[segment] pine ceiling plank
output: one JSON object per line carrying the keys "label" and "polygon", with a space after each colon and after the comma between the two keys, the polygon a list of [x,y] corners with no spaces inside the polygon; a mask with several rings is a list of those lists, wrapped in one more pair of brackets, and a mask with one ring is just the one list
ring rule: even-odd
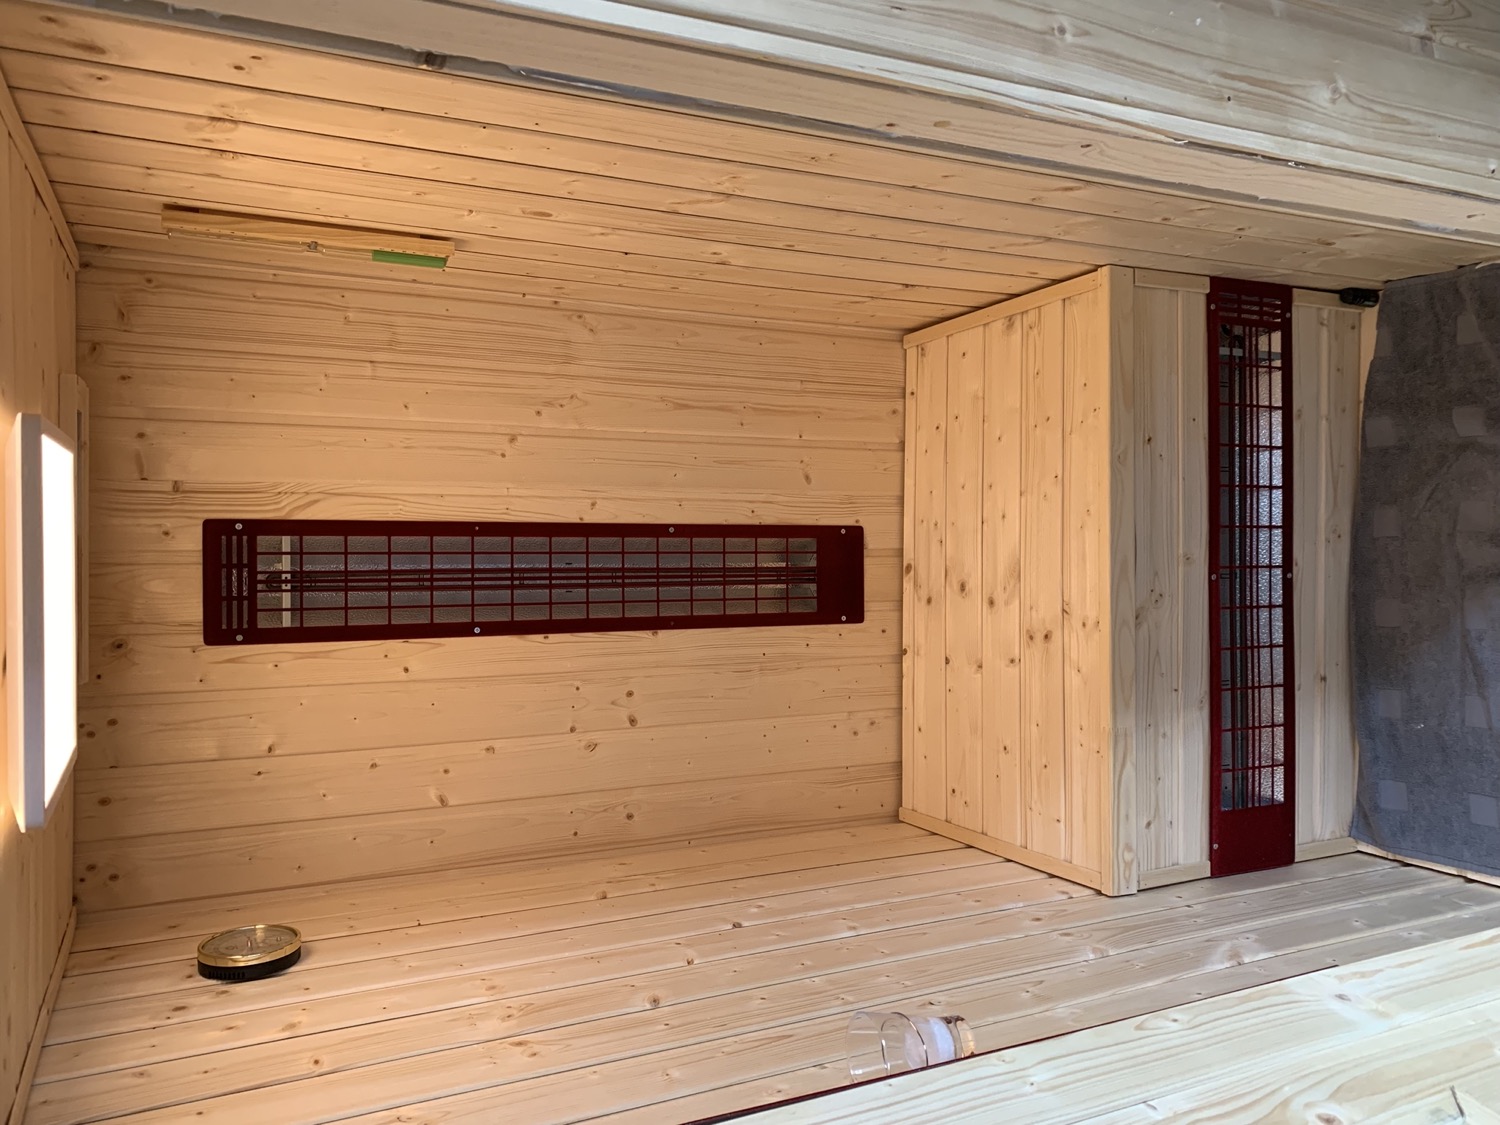
{"label": "pine ceiling plank", "polygon": [[[991,201],[1040,205],[1068,211],[1240,235],[1252,230],[1271,241],[1313,241],[1419,259],[1444,252],[1444,240],[1350,226],[1016,170],[834,141],[797,161],[778,153],[808,146],[807,137],[664,111],[587,101],[600,121],[582,138],[561,132],[576,96],[521,90],[498,102],[471,102],[470,121],[423,111],[429,84],[455,81],[437,74],[414,75],[374,63],[334,60],[350,72],[348,84],[320,83],[320,92],[339,89],[340,101],[149,72],[85,60],[5,50],[0,56],[14,87],[210,117],[210,128],[227,141],[239,124],[254,124],[354,139],[703,190],[721,190],[787,202],[808,203],[835,196],[849,209],[978,225]],[[203,37],[199,49],[157,61],[179,71],[206,53],[242,50],[236,41]],[[326,60],[292,51],[304,64],[295,74],[325,69]],[[414,78],[411,88],[396,96],[390,78]],[[514,101],[540,102],[530,116]],[[631,114],[645,116],[635,133],[628,128]],[[1449,256],[1463,252],[1457,243],[1445,248]]]}
{"label": "pine ceiling plank", "polygon": [[[797,39],[773,32],[758,52],[742,41],[725,50],[638,34],[644,9],[632,8],[624,26],[598,26],[605,13],[627,10],[624,4],[596,3],[594,27],[585,20],[516,18],[523,6],[534,15],[545,2],[432,5],[424,0],[374,0],[353,11],[294,0],[210,0],[200,8],[253,19],[257,41],[305,42],[311,32],[328,35],[348,53],[378,53],[415,68],[420,55],[409,44],[443,57],[443,66],[494,81],[557,85],[623,100],[674,99],[709,115],[768,121],[820,135],[845,135],[852,129],[883,144],[933,148],[989,164],[1045,168],[1094,180],[1184,196],[1244,203],[1271,211],[1357,221],[1366,225],[1417,232],[1450,231],[1483,244],[1500,244],[1500,206],[1488,177],[1469,177],[1467,189],[1413,183],[1410,161],[1371,154],[1372,174],[1352,175],[1297,158],[1307,148],[1275,131],[1266,137],[1290,150],[1270,160],[1227,144],[1182,144],[1180,138],[1126,120],[1136,109],[1114,102],[1103,115],[1064,105],[1066,98],[1044,96],[1019,107],[970,82],[953,91],[898,66],[875,74],[779,56],[779,47]],[[94,47],[90,24],[71,23],[59,16],[52,25]],[[192,21],[174,10],[150,10],[158,21]],[[548,11],[566,13],[577,0],[545,0]],[[242,67],[250,71],[258,59],[253,45]],[[1326,116],[1320,105],[1309,116]]]}
{"label": "pine ceiling plank", "polygon": [[[1496,154],[1494,73],[1443,63],[1418,51],[1350,34],[1349,23],[1306,20],[1296,8],[1218,3],[1213,0],[1139,0],[1126,6],[1095,0],[995,0],[979,8],[930,1],[894,6],[874,0],[770,0],[749,11],[741,0],[618,0],[509,0],[510,11],[577,19],[693,42],[703,48],[758,52],[764,57],[902,81],[959,96],[978,96],[1045,116],[1082,119],[1286,159],[1466,190],[1493,190]],[[458,0],[478,9],[492,4]]]}
{"label": "pine ceiling plank", "polygon": [[[1405,272],[1420,272],[1472,260],[1472,247],[1438,241],[1422,256],[1402,259],[1360,249],[1372,236],[1355,232],[1343,246],[1331,227],[1322,239],[1278,243],[1246,235],[1195,230],[1170,223],[1107,219],[1054,208],[930,195],[932,219],[923,219],[920,199],[898,218],[873,212],[830,187],[820,203],[768,201],[717,189],[681,189],[609,177],[600,177],[239,123],[228,127],[216,119],[21,90],[17,100],[41,150],[180,170],[202,169],[201,152],[228,153],[239,159],[295,162],[303,168],[301,186],[313,191],[327,182],[321,172],[348,173],[369,193],[415,198],[436,194],[428,184],[441,183],[443,200],[473,199],[483,191],[491,208],[503,212],[508,202],[521,212],[588,221],[641,225],[645,214],[722,222],[733,232],[753,225],[805,243],[818,237],[909,243],[1002,254],[1027,252],[1016,238],[1046,238],[1046,255],[1074,261],[1148,265],[1142,256],[1166,254],[1283,271],[1326,272],[1335,269],[1382,281]],[[69,131],[89,134],[83,138],[58,135]],[[670,229],[657,220],[649,229]]]}
{"label": "pine ceiling plank", "polygon": [[[663,286],[659,277],[623,273],[567,276],[571,271],[561,265],[550,269],[564,278],[464,269],[456,264],[441,272],[477,295],[489,293],[564,307],[571,301],[598,307],[632,307],[644,310],[671,311],[690,306],[702,313],[787,323],[790,327],[841,326],[898,331],[904,326],[951,314],[953,309],[839,294],[803,293],[703,282]],[[303,264],[342,278],[389,278],[405,286],[429,284],[430,275],[439,273],[396,264],[349,262],[345,270],[322,265],[335,260],[292,252],[282,260],[288,270],[301,270]],[[83,226],[75,228],[82,244],[167,253],[180,250],[180,242],[164,237]],[[267,261],[244,254],[245,246],[229,244],[211,247],[205,261]]]}
{"label": "pine ceiling plank", "polygon": [[47,213],[59,242],[72,265],[76,268],[78,263],[78,250],[55,195],[26,129],[21,115],[2,71],[0,71],[0,131],[8,140],[8,147],[13,150]]}
{"label": "pine ceiling plank", "polygon": [[[752,246],[764,251],[828,253],[895,264],[948,265],[979,271],[1006,255],[968,248],[779,227],[771,225],[447,185],[435,192],[430,181],[253,156],[227,156],[215,151],[35,126],[41,152],[54,181],[160,194],[181,204],[240,209],[295,218],[382,225],[455,238],[461,251],[466,234],[599,246],[713,262],[738,253],[730,248]],[[1101,259],[1155,269],[1202,274],[1224,273],[1315,288],[1381,283],[1384,277],[1341,272],[1338,254],[1311,250],[1303,257],[1326,259],[1327,269],[1292,269],[1263,248],[1252,256],[1274,260],[1263,266],[1225,258],[1199,258],[1062,241],[1053,238],[990,233],[986,240],[1015,252],[1043,253],[1073,264],[1069,272]],[[100,163],[100,152],[115,162]]]}
{"label": "pine ceiling plank", "polygon": [[[56,184],[70,183],[157,194],[185,205],[213,206],[327,221],[355,221],[456,238],[461,251],[465,235],[611,248],[702,261],[734,260],[740,246],[795,272],[796,256],[807,253],[906,265],[952,266],[972,271],[1011,274],[1012,256],[971,249],[769,225],[453,185],[435,191],[431,181],[254,156],[247,156],[34,126],[50,175]],[[1008,239],[1020,251],[1043,251],[1060,261],[1051,239],[1019,237]],[[1208,260],[1151,254],[1184,270],[1184,261],[1208,266]],[[1105,250],[1064,244],[1075,258]]]}
{"label": "pine ceiling plank", "polygon": [[[190,107],[195,99],[182,79],[208,80],[218,115],[226,120],[284,119],[288,94],[299,118],[316,124],[321,117],[330,128],[349,107],[326,99],[336,89],[344,102],[404,111],[457,124],[472,123],[533,132],[536,144],[557,144],[567,137],[716,160],[1021,202],[1061,191],[1079,211],[1149,220],[1195,221],[1207,228],[1240,231],[1245,209],[1091,183],[1084,180],[841,139],[834,139],[590,97],[510,85],[496,98],[491,85],[475,80],[157,25],[133,23],[103,14],[74,13],[6,0],[8,59],[23,86],[158,108]],[[400,140],[399,125],[367,139]],[[1306,229],[1287,216],[1288,238]],[[1208,217],[1223,212],[1222,227]]]}
{"label": "pine ceiling plank", "polygon": [[[546,243],[469,239],[464,252],[450,263],[450,268],[546,275],[547,263],[592,267],[602,271],[658,274],[666,277],[735,283],[773,289],[847,294],[967,308],[997,300],[996,294],[1035,288],[1049,283],[1038,279],[1013,276],[956,274],[950,279],[982,283],[983,288],[962,288],[868,279],[857,275],[801,272],[741,267],[727,263],[708,264],[580,246],[564,247]],[[63,184],[57,190],[69,217],[75,225],[155,235],[161,233],[160,210],[171,201],[163,197]],[[176,240],[172,243],[186,253],[206,254],[209,248],[203,242]],[[855,260],[834,259],[848,269],[859,265]],[[939,270],[933,272],[945,281],[950,278]],[[798,263],[812,260],[804,254]]]}
{"label": "pine ceiling plank", "polygon": [[[457,258],[441,273],[479,289],[522,292],[533,296],[576,297],[583,300],[627,302],[662,308],[680,308],[691,303],[705,311],[776,313],[791,322],[827,317],[853,324],[900,325],[951,316],[968,306],[964,304],[933,304],[874,296],[810,290],[796,291],[731,282],[686,279],[560,263],[541,263],[495,256],[466,255],[463,263]],[[242,245],[214,240],[193,245],[181,238],[108,230],[75,223],[82,242],[170,254],[178,252],[220,260],[244,258],[224,251]],[[357,277],[378,274],[425,283],[438,272],[396,264],[389,270],[371,270],[378,264],[350,258],[346,276]],[[283,260],[289,269],[338,259],[292,249]]]}
{"label": "pine ceiling plank", "polygon": [[1500,73],[1500,9],[1491,4],[1457,3],[1430,3],[1415,5],[1408,0],[1362,0],[1357,5],[1338,0],[1282,0],[1288,7],[1311,19],[1321,19],[1329,25],[1347,29],[1351,20],[1383,33],[1383,41],[1400,49],[1426,51],[1439,61],[1485,68],[1492,74]]}

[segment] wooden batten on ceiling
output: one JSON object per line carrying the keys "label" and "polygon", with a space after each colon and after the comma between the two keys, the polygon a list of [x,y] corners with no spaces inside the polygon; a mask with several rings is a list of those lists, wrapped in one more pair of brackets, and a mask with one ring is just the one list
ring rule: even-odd
{"label": "wooden batten on ceiling", "polygon": [[162,231],[170,236],[202,237],[301,247],[313,252],[351,255],[389,263],[443,268],[456,249],[451,240],[430,236],[330,224],[314,223],[222,211],[166,205],[161,214]]}

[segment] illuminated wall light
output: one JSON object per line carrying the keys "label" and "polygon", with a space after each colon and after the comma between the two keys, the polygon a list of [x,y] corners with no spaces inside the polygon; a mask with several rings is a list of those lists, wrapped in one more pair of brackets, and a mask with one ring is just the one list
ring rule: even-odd
{"label": "illuminated wall light", "polygon": [[77,693],[75,456],[73,440],[38,414],[17,415],[6,447],[6,607],[9,797],[21,830],[39,829],[46,823],[75,755],[77,740]]}

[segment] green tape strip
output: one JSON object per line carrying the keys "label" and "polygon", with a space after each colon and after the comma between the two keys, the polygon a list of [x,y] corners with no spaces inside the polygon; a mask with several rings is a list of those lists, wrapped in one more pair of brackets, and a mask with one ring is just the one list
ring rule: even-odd
{"label": "green tape strip", "polygon": [[378,262],[442,269],[446,266],[447,258],[442,256],[409,253],[380,250],[375,250],[371,252],[372,260]]}

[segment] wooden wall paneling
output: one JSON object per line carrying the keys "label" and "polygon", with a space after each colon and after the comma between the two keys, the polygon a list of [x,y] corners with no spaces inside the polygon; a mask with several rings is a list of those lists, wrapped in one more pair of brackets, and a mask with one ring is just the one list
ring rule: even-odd
{"label": "wooden wall paneling", "polygon": [[1179,450],[1181,469],[1180,522],[1179,635],[1181,639],[1180,730],[1181,757],[1177,785],[1177,861],[1194,869],[1209,862],[1209,764],[1210,722],[1208,560],[1208,396],[1206,299],[1196,290],[1183,290],[1179,300],[1180,365]]}
{"label": "wooden wall paneling", "polygon": [[905,372],[903,422],[903,464],[901,621],[902,625],[902,699],[901,708],[902,790],[901,801],[903,809],[914,807],[916,762],[918,750],[916,742],[916,718],[914,708],[916,604],[915,559],[918,519],[915,453],[918,441],[918,409],[919,363],[917,349],[908,348],[904,350]]}
{"label": "wooden wall paneling", "polygon": [[5,1119],[9,1125],[25,1125],[30,1091],[34,1085],[51,1018],[71,952],[76,931],[77,910],[70,907],[66,923],[30,1034],[24,1058],[21,1064],[14,1101]]}
{"label": "wooden wall paneling", "polygon": [[1297,843],[1301,845],[1347,837],[1353,812],[1355,765],[1348,626],[1349,539],[1351,534],[1359,443],[1359,406],[1362,380],[1361,313],[1357,310],[1315,304],[1299,295],[1293,322],[1294,498],[1293,527],[1297,733]]}
{"label": "wooden wall paneling", "polygon": [[[78,628],[79,632],[78,673],[80,687],[90,680],[92,569],[91,540],[92,513],[91,398],[89,386],[78,376],[72,375],[76,413],[77,447],[76,461],[79,486],[79,519],[77,553],[78,561]],[[76,326],[69,320],[70,344],[76,341]],[[69,355],[75,362],[69,365],[70,370],[77,365],[75,350],[71,345]]]}
{"label": "wooden wall paneling", "polygon": [[80,843],[108,842],[180,832],[306,822],[385,813],[399,814],[576,795],[581,775],[599,791],[625,791],[647,776],[655,786],[713,782],[731,791],[741,778],[753,784],[766,772],[855,771],[868,764],[870,744],[892,740],[895,711],[867,709],[857,716],[824,703],[826,713],[798,715],[763,725],[732,721],[686,722],[664,729],[662,724],[555,734],[520,734],[489,739],[270,755],[82,769],[77,774],[79,801],[77,832]]}
{"label": "wooden wall paneling", "polygon": [[1025,782],[1025,846],[1043,854],[1066,858],[1066,760],[1064,756],[1063,633],[1063,345],[1061,302],[1052,302],[1023,314],[1023,424],[1025,428],[1022,473],[1022,739]]}
{"label": "wooden wall paneling", "polygon": [[1105,796],[1112,761],[1111,646],[1110,584],[1112,579],[1111,536],[1111,435],[1108,291],[1098,287],[1061,302],[1062,398],[1060,421],[1063,459],[1061,493],[1063,555],[1061,561],[1062,774],[1065,788],[1064,859],[1084,867],[1100,869],[1106,835],[1112,839],[1111,810]]}
{"label": "wooden wall paneling", "polygon": [[1137,272],[1135,333],[1136,379],[1136,590],[1137,780],[1141,879],[1155,884],[1205,876],[1208,857],[1207,532],[1205,278],[1154,276],[1145,285]]}
{"label": "wooden wall paneling", "polygon": [[1021,560],[1022,374],[1023,316],[1010,316],[982,326],[986,337],[983,454],[984,493],[982,538],[983,602],[979,608],[982,615],[982,741],[983,833],[989,837],[1017,842],[1024,840],[1023,827],[1021,590],[1023,581]]}
{"label": "wooden wall paneling", "polygon": [[[907,335],[908,347],[921,357],[937,346],[948,348],[947,475],[940,496],[921,486],[922,450],[918,439],[915,564],[920,578],[925,550],[919,529],[943,503],[948,580],[942,626],[947,643],[948,804],[940,811],[908,804],[901,814],[910,822],[1116,894],[1135,888],[1133,655],[1134,559],[1119,557],[1134,546],[1132,290],[1130,271],[1108,269],[952,322]],[[968,371],[982,340],[983,399],[962,402],[955,397],[975,384]],[[916,632],[939,630],[935,608],[919,595],[913,608]],[[976,822],[957,795],[978,785],[983,812]],[[966,486],[977,456],[984,489],[977,506]],[[964,588],[977,563],[981,596],[962,606]],[[965,432],[964,418],[979,419],[979,439]],[[964,657],[977,644],[977,664]]]}
{"label": "wooden wall paneling", "polygon": [[1315,841],[1336,841],[1348,836],[1354,811],[1357,762],[1349,610],[1350,560],[1360,444],[1363,371],[1361,328],[1366,315],[1358,309],[1340,309],[1331,318],[1327,433],[1324,462],[1328,495],[1321,551],[1324,590],[1322,600],[1326,616],[1325,649],[1322,655],[1324,695],[1324,746],[1320,764],[1322,779]]}
{"label": "wooden wall paneling", "polygon": [[[89,455],[88,416],[89,402],[87,385],[67,365],[64,369],[59,386],[59,425],[74,440],[77,487],[77,545],[76,549],[78,680],[80,686],[88,682],[90,640],[88,623],[90,594],[89,571]],[[72,333],[76,330],[70,318],[64,327],[69,333],[68,355],[73,354]]]}
{"label": "wooden wall paneling", "polygon": [[[276,650],[262,655],[263,662],[280,666],[279,682],[237,690],[182,684],[174,691],[102,696],[90,691],[84,710],[80,771],[278,755],[287,756],[469,742],[482,747],[512,739],[578,736],[578,743],[638,728],[668,741],[675,728],[754,718],[766,738],[772,738],[786,715],[877,718],[894,706],[898,691],[896,654],[848,662],[827,683],[806,674],[807,659],[832,662],[836,636],[805,657],[758,662],[753,650],[740,662],[717,662],[692,676],[691,641],[677,647],[677,658],[658,667],[648,651],[610,659],[595,658],[570,670],[564,642],[556,655],[541,663],[532,645],[496,647],[487,675],[438,679],[422,686],[425,709],[404,707],[398,686],[407,682],[400,651],[353,650],[344,683],[303,685],[295,657]],[[873,760],[896,761],[894,731],[889,738],[875,738],[867,749]],[[490,711],[472,706],[476,693],[487,693]],[[320,707],[307,716],[312,697]]]}
{"label": "wooden wall paneling", "polygon": [[1098,520],[1107,527],[1096,560],[1107,584],[1107,610],[1102,615],[1099,674],[1108,682],[1106,724],[1090,770],[1098,786],[1096,804],[1101,831],[1095,854],[1105,892],[1118,895],[1135,892],[1139,878],[1135,732],[1135,497],[1135,287],[1132,271],[1114,266],[1103,269],[1102,302],[1093,358],[1105,381],[1097,396],[1107,405],[1106,461],[1099,487],[1107,499],[1108,515]]}
{"label": "wooden wall paneling", "polygon": [[914,463],[919,517],[916,526],[914,590],[917,610],[914,656],[913,708],[915,715],[914,810],[942,819],[947,813],[946,743],[945,604],[946,455],[949,342],[945,338],[918,347],[918,435]]}
{"label": "wooden wall paneling", "polygon": [[741,833],[813,830],[839,823],[865,823],[892,816],[899,793],[898,765],[893,761],[854,768],[815,769],[738,779],[731,788],[711,779],[676,785],[651,785],[483,805],[257,825],[229,833],[212,829],[79,844],[80,907],[97,910],[202,896],[207,868],[218,894],[369,878],[374,873],[422,872],[479,864],[502,858],[525,859],[563,855],[580,848],[596,850]]}
{"label": "wooden wall paneling", "polygon": [[[886,393],[885,383],[871,384],[874,373],[895,382],[879,360],[890,335],[854,332],[725,323],[722,319],[689,314],[643,317],[640,310],[579,315],[567,306],[501,300],[465,286],[422,288],[406,277],[331,272],[330,264],[297,254],[252,265],[89,247],[90,285],[80,294],[80,308],[92,321],[90,344],[115,345],[139,357],[162,353],[150,341],[164,339],[173,345],[158,360],[174,371],[210,356],[231,376],[250,368],[236,341],[251,338],[269,357],[316,361],[322,370],[355,369],[373,383],[387,375],[387,388],[423,371],[439,373],[442,383],[481,387],[498,378],[505,393],[493,405],[509,425],[526,418],[511,402],[531,388],[511,382],[522,376],[554,377],[557,364],[571,362],[598,384],[597,395],[647,379],[682,394],[690,376],[711,366],[714,384],[745,392],[736,399],[739,409],[763,424],[772,407],[791,414],[794,400],[777,397],[799,388],[805,366],[814,363],[819,385],[872,402]],[[594,416],[576,419],[581,428],[640,430],[647,406],[619,396]],[[164,390],[147,386],[128,387],[155,408],[169,405],[177,397],[211,403],[215,383],[201,379],[197,389],[183,379]],[[747,369],[714,359],[714,350],[727,329],[731,338],[760,359]],[[507,367],[497,372],[475,359],[474,352],[509,343]],[[685,432],[718,432],[702,426],[704,417],[734,413],[710,398],[688,417],[697,424]],[[415,298],[431,304],[438,333],[402,315]],[[623,360],[634,349],[657,349],[649,371],[633,371]],[[234,299],[251,287],[275,318],[257,316]],[[195,329],[194,320],[211,315],[226,331],[211,337]],[[547,400],[542,418],[562,423],[561,408]],[[750,390],[769,389],[769,403],[750,402]],[[345,333],[359,349],[352,358],[338,333]],[[627,420],[620,426],[608,424],[618,411]],[[381,417],[363,409],[348,416]]]}
{"label": "wooden wall paneling", "polygon": [[[94,675],[81,716],[85,738],[78,775],[89,799],[77,869],[79,901],[91,909],[192,897],[228,885],[247,891],[430,868],[697,836],[888,819],[898,806],[902,387],[899,344],[890,337],[808,331],[689,315],[537,307],[371,279],[89,250],[82,286],[82,363],[94,397]],[[843,628],[426,642],[204,650],[197,635],[195,527],[202,517],[241,514],[284,516],[766,521],[856,519],[867,524],[867,622]],[[214,826],[202,814],[204,788],[228,794],[218,807],[245,844],[213,850]]]}
{"label": "wooden wall paneling", "polygon": [[1003,321],[1098,287],[1100,283],[1100,274],[1096,270],[1063,282],[968,313],[945,322],[908,332],[904,337],[904,344],[909,347],[935,340],[947,338],[955,333],[975,327]]}
{"label": "wooden wall paneling", "polygon": [[1192,752],[1184,746],[1181,727],[1182,704],[1180,686],[1183,669],[1180,618],[1183,606],[1178,594],[1180,547],[1180,493],[1186,486],[1180,471],[1179,439],[1180,417],[1180,295],[1170,289],[1142,288],[1137,293],[1136,471],[1138,528],[1136,537],[1137,671],[1137,768],[1140,826],[1139,862],[1143,873],[1178,865],[1180,800],[1178,785],[1180,757]]}
{"label": "wooden wall paneling", "polygon": [[983,775],[984,746],[982,678],[982,547],[984,514],[983,445],[985,422],[986,328],[978,327],[954,335],[948,342],[947,426],[944,493],[946,526],[944,604],[946,711],[945,733],[946,821],[973,830],[983,830]]}
{"label": "wooden wall paneling", "polygon": [[[6,248],[0,267],[0,430],[7,436],[17,411],[42,411],[52,422],[59,422],[59,375],[74,368],[72,243],[49,204],[50,190],[0,81],[0,236]],[[19,1123],[18,1096],[24,1099],[34,1057],[29,1051],[36,1029],[46,1026],[50,975],[67,951],[73,842],[73,782],[67,778],[46,828],[20,833],[7,800],[0,798],[0,931],[0,1119]],[[4,785],[5,760],[0,755],[0,795],[8,792]],[[0,730],[4,730],[4,693],[0,690]]]}
{"label": "wooden wall paneling", "polygon": [[29,182],[38,202],[47,212],[47,224],[71,267],[76,268],[78,264],[78,253],[66,218],[14,98],[12,87],[5,79],[4,73],[0,71],[0,131],[8,137],[7,151],[21,166],[24,180]]}
{"label": "wooden wall paneling", "polygon": [[1319,549],[1322,542],[1327,498],[1321,445],[1325,435],[1329,372],[1331,367],[1330,310],[1309,305],[1293,308],[1293,522],[1295,701],[1297,841],[1315,839],[1320,816],[1322,772],[1319,764],[1324,753],[1325,689],[1318,679],[1326,645],[1323,570]]}

